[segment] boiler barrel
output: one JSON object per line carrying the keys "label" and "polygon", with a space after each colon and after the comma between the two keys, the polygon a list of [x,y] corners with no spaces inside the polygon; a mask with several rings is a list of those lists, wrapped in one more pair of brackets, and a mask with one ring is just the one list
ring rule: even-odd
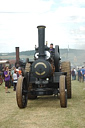
{"label": "boiler barrel", "polygon": [[50,77],[53,71],[52,70],[51,64],[47,61],[43,59],[39,59],[35,61],[34,62],[32,65],[32,71],[33,75],[37,78],[43,78]]}

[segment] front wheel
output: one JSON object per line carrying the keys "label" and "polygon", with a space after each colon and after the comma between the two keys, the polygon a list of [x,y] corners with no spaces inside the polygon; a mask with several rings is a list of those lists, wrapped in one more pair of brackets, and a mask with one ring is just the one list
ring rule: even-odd
{"label": "front wheel", "polygon": [[22,77],[19,77],[18,80],[16,90],[16,96],[17,104],[19,108],[25,108],[27,105],[28,95],[28,91],[26,79]]}
{"label": "front wheel", "polygon": [[61,107],[65,107],[63,108],[67,107],[67,95],[66,84],[65,75],[61,75],[60,78],[59,86],[60,94],[60,103]]}

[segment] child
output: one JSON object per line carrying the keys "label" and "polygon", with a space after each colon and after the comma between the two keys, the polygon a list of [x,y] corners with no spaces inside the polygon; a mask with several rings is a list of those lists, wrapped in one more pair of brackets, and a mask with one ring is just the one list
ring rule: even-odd
{"label": "child", "polygon": [[17,79],[18,79],[17,76],[17,72],[18,71],[14,70],[13,79],[14,91],[16,91]]}

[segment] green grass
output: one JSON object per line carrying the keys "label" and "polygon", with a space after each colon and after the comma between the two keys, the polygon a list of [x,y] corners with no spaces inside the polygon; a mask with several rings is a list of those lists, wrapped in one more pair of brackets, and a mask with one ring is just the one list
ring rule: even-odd
{"label": "green grass", "polygon": [[5,93],[5,89],[4,84],[0,86],[0,128],[85,128],[85,88],[85,83],[80,83],[77,81],[72,81],[72,98],[70,99],[68,99],[68,107],[66,108],[61,108],[60,105],[60,101],[58,97],[49,96],[39,97],[35,100],[28,100],[28,103],[26,108],[24,109],[19,109],[16,102],[16,92],[13,91],[13,87],[12,87],[9,89],[11,93]]}

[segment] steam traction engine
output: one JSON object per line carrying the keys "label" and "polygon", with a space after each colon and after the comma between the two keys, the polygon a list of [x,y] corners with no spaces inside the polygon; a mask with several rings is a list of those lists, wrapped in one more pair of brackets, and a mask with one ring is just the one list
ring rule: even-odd
{"label": "steam traction engine", "polygon": [[[45,26],[38,26],[38,46],[37,48],[35,47],[34,61],[32,62],[28,61],[25,68],[25,73],[23,77],[19,77],[16,90],[16,95],[17,103],[19,108],[24,108],[28,105],[27,104],[28,99],[35,99],[38,97],[36,96],[51,95],[56,95],[60,94],[60,103],[61,107],[67,107],[67,98],[71,98],[71,77],[70,66],[70,62],[61,62],[60,64],[60,57],[59,46],[57,45],[55,46],[55,50],[52,52],[50,52],[49,46],[45,45]],[[60,68],[61,66],[61,70]]]}

